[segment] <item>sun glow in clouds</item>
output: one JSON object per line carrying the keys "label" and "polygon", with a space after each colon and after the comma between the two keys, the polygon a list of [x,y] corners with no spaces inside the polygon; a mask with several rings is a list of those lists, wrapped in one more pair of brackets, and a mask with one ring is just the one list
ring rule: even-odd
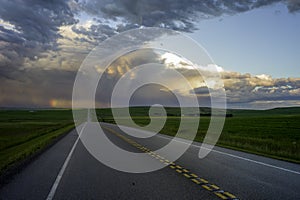
{"label": "sun glow in clouds", "polygon": [[179,68],[194,69],[194,67],[192,63],[172,53],[167,52],[160,56],[165,65],[172,68]]}
{"label": "sun glow in clouds", "polygon": [[58,99],[51,99],[49,102],[50,106],[54,108],[67,108],[71,107],[72,103],[70,100]]}
{"label": "sun glow in clouds", "polygon": [[189,61],[183,58],[172,53],[171,53],[168,52],[161,55],[161,59],[166,65],[166,66],[177,69],[181,68],[188,69],[194,69],[196,68],[205,71],[216,72],[221,73],[219,72],[224,72],[224,69],[221,67],[215,64],[210,64],[206,66],[200,66],[196,65]]}

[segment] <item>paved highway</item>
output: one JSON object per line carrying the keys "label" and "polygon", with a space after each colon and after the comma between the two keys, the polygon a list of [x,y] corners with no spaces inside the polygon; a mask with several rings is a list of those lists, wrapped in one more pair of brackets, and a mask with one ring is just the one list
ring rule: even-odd
{"label": "paved highway", "polygon": [[[0,199],[84,199],[248,199],[252,200],[267,199],[300,199],[300,165],[276,160],[259,156],[217,147],[204,159],[198,159],[199,145],[196,141],[175,163],[168,162],[168,158],[151,152],[170,142],[172,138],[159,134],[149,139],[139,139],[126,135],[116,126],[102,123],[106,134],[110,140],[121,148],[134,152],[147,152],[152,162],[159,162],[164,163],[166,167],[158,171],[139,174],[121,172],[110,168],[96,160],[86,149],[79,139],[75,129],[27,166],[19,173],[14,176],[11,181],[0,189]],[[95,123],[86,123],[85,128],[95,125]],[[186,143],[182,139],[177,142]]]}

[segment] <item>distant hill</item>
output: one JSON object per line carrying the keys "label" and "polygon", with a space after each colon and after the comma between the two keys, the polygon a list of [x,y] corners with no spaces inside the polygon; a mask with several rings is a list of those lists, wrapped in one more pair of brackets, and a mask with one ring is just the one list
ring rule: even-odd
{"label": "distant hill", "polygon": [[300,107],[285,107],[281,108],[276,108],[265,110],[255,110],[237,109],[229,109],[228,108],[227,113],[230,113],[234,115],[238,115],[241,116],[246,115],[248,116],[253,115],[257,116],[258,115],[262,116],[265,115],[299,115],[300,113]]}
{"label": "distant hill", "polygon": [[[284,115],[299,115],[300,113],[300,107],[286,107],[284,108],[277,108],[266,110],[259,110],[237,109],[227,109],[227,117],[242,116],[251,116]],[[148,116],[149,112],[149,106],[142,106],[140,107],[131,107],[129,108],[131,116]],[[181,116],[181,112],[179,107],[165,107],[168,116]],[[110,108],[104,108],[102,109],[97,109],[97,112],[98,116],[112,116],[112,114]],[[201,106],[200,111],[201,116],[210,116],[211,112],[211,108],[206,107],[202,107]],[[199,112],[194,108],[186,108],[189,110],[190,116],[194,116],[198,114],[199,116]],[[115,108],[116,110],[120,109],[120,111],[123,109],[128,109],[126,108]]]}

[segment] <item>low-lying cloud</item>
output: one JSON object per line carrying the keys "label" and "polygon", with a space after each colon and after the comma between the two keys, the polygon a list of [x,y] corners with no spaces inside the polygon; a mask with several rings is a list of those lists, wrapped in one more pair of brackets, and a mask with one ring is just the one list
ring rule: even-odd
{"label": "low-lying cloud", "polygon": [[[266,102],[265,107],[274,107],[274,105],[268,105],[268,102],[275,102],[286,101],[288,106],[290,100],[292,105],[298,105],[293,103],[296,100],[300,101],[300,78],[272,78],[271,76],[265,75],[254,76],[249,74],[242,74],[234,72],[224,72],[223,77],[226,92],[229,105],[231,105],[243,103],[248,104],[252,104],[256,102]],[[260,107],[262,107],[262,103],[260,103]],[[252,106],[255,107],[255,105]]]}

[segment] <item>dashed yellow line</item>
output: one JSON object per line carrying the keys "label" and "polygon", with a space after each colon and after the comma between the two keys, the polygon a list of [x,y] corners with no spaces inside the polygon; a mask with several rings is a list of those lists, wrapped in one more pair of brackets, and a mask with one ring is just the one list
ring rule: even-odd
{"label": "dashed yellow line", "polygon": [[228,192],[224,192],[224,194],[225,194],[231,198],[236,198],[234,195]]}
{"label": "dashed yellow line", "polygon": [[211,184],[211,187],[216,190],[221,189],[219,187],[213,184]]}
{"label": "dashed yellow line", "polygon": [[212,191],[212,189],[207,185],[202,185],[203,188],[207,190]]}
{"label": "dashed yellow line", "polygon": [[190,175],[185,173],[186,174],[182,174],[187,178],[191,178],[191,176]]}
{"label": "dashed yellow line", "polygon": [[200,178],[200,181],[204,183],[208,183],[208,181],[202,178]]}
{"label": "dashed yellow line", "polygon": [[201,184],[199,183],[201,182],[196,179],[191,179],[194,183],[199,184]]}
{"label": "dashed yellow line", "polygon": [[182,174],[182,175],[203,188],[211,192],[221,199],[234,200],[238,200],[238,198],[234,195],[226,191],[221,190],[220,187],[214,184],[209,183],[206,179],[198,177],[199,176],[193,173],[192,173],[187,169],[166,159],[162,156],[159,155],[155,152],[128,138],[124,136],[110,128],[104,127],[103,128],[114,134],[118,137],[122,139],[135,147],[148,154],[159,161],[167,165],[172,169],[174,169],[177,173]]}
{"label": "dashed yellow line", "polygon": [[213,193],[222,199],[229,199],[227,197],[220,193],[217,192]]}

